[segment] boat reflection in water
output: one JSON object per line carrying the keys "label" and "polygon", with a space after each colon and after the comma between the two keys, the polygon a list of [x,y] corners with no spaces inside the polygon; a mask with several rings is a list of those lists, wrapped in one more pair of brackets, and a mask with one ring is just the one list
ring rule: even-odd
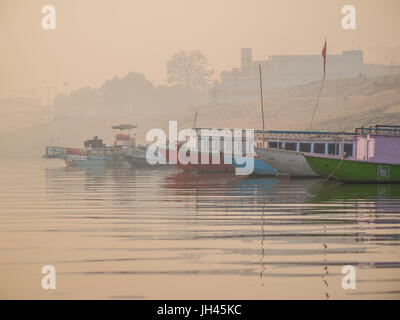
{"label": "boat reflection in water", "polygon": [[[385,278],[394,280],[393,288],[397,288],[400,282],[399,261],[393,254],[398,251],[400,235],[396,230],[399,226],[400,200],[400,185],[343,185],[334,181],[330,181],[321,186],[321,180],[273,178],[258,178],[224,179],[216,178],[211,175],[201,175],[182,173],[168,180],[166,188],[175,188],[177,193],[184,193],[191,196],[193,208],[201,222],[215,228],[213,233],[210,228],[196,234],[196,239],[235,239],[247,242],[260,241],[260,270],[259,275],[265,285],[265,279],[289,277],[295,279],[320,276],[322,297],[327,299],[342,296],[343,292],[337,293],[341,289],[339,279],[342,266],[353,265],[362,278],[358,283],[365,291],[345,292],[350,295],[386,295],[394,294],[399,297],[400,292],[393,290],[378,290],[375,285]],[[246,267],[255,266],[255,261],[231,261],[225,263]],[[257,255],[257,250],[253,247],[239,251],[245,256]]]}
{"label": "boat reflection in water", "polygon": [[[300,298],[331,299],[359,297],[366,298],[399,298],[400,272],[399,246],[400,242],[399,226],[400,190],[398,185],[342,185],[330,180],[321,187],[322,179],[295,179],[271,177],[257,178],[236,176],[232,174],[199,174],[195,172],[179,172],[175,169],[146,170],[114,168],[95,170],[67,167],[46,169],[49,162],[37,162],[12,162],[6,166],[0,165],[0,244],[0,274],[7,275],[1,278],[3,288],[17,288],[27,298],[49,297],[39,285],[31,287],[40,274],[40,265],[51,264],[57,268],[57,291],[64,298],[84,298],[211,299],[215,298],[234,299]],[[356,267],[357,290],[344,290],[341,285],[344,275],[340,272],[345,264]],[[19,281],[21,273],[26,281]]]}

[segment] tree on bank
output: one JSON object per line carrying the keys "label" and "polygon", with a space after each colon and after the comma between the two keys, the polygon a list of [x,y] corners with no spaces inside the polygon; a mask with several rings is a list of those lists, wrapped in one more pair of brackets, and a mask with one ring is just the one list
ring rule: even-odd
{"label": "tree on bank", "polygon": [[198,50],[190,51],[181,50],[173,55],[171,59],[167,61],[167,83],[171,85],[186,86],[197,90],[202,91],[208,88],[212,81],[211,77],[214,72],[208,62],[208,58]]}

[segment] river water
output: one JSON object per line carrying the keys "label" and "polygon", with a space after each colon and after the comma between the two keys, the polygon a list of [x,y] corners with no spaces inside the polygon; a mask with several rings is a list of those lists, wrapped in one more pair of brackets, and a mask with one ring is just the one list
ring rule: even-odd
{"label": "river water", "polygon": [[[253,178],[222,174],[200,174],[180,172],[173,168],[157,170],[109,169],[90,170],[66,168],[63,162],[48,160],[4,160],[0,161],[0,298],[73,299],[357,299],[400,299],[400,185],[345,185],[329,181],[321,186],[321,179]],[[41,283],[44,276],[41,272],[44,265],[53,265],[56,271],[56,290],[43,290]],[[343,275],[342,268],[347,265],[353,266],[356,288],[345,290],[342,286]]]}

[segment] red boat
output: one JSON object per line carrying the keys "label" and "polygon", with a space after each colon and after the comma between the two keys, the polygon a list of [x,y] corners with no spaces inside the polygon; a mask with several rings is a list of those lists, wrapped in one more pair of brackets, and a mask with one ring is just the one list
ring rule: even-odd
{"label": "red boat", "polygon": [[182,162],[176,149],[163,148],[159,148],[162,155],[167,159],[167,163],[171,164],[176,163],[178,167],[186,171],[192,171],[194,170],[200,172],[235,172],[235,168],[232,164],[228,163],[224,157],[222,152],[220,152],[219,163],[213,163],[213,156],[215,159],[216,155],[210,152],[204,152],[188,151],[187,154],[188,159],[190,154],[192,158],[197,159],[197,163],[185,163]]}

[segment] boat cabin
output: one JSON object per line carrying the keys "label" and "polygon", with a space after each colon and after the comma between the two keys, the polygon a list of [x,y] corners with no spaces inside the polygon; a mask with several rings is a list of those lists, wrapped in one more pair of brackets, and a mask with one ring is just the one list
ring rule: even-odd
{"label": "boat cabin", "polygon": [[355,160],[364,160],[388,163],[400,163],[400,126],[382,125],[376,125],[369,128],[357,128],[356,131],[357,135],[355,138]]}
{"label": "boat cabin", "polygon": [[238,129],[221,129],[201,128],[191,129],[194,130],[193,135],[187,136],[186,148],[194,151],[203,152],[209,152],[213,153],[218,152],[223,152],[227,154],[245,154],[250,151],[253,152],[254,138],[246,139],[246,130]]}
{"label": "boat cabin", "polygon": [[89,139],[84,141],[84,147],[87,148],[104,148],[105,146],[102,139],[99,139],[98,136],[94,136],[94,138],[93,139]]}
{"label": "boat cabin", "polygon": [[298,131],[257,131],[255,134],[255,146],[259,148],[271,148],[280,149],[298,152],[319,154],[324,155],[341,155],[345,154],[349,157],[354,157],[354,133],[340,132]]}

